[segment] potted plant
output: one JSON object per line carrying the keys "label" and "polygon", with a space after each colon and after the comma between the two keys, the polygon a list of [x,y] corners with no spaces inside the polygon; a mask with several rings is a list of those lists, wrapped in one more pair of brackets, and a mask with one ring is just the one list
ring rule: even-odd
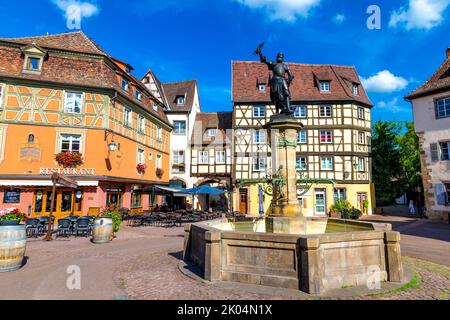
{"label": "potted plant", "polygon": [[23,213],[17,208],[8,208],[10,209],[5,209],[0,211],[0,226],[7,226],[18,225],[22,222],[26,221],[26,215]]}
{"label": "potted plant", "polygon": [[158,178],[162,178],[162,177],[164,174],[164,170],[161,168],[157,168],[156,171],[156,175]]}
{"label": "potted plant", "polygon": [[351,208],[351,204],[346,200],[344,199],[343,199],[336,201],[336,202],[330,209],[330,217],[337,218],[341,218],[343,211]]}
{"label": "potted plant", "polygon": [[353,207],[350,209],[345,209],[342,213],[342,219],[347,219],[358,220],[362,215],[362,214],[361,210],[357,209]]}
{"label": "potted plant", "polygon": [[369,206],[369,202],[367,199],[363,201],[363,203],[364,213],[367,214]]}
{"label": "potted plant", "polygon": [[68,151],[70,152],[61,152],[57,154],[56,153],[55,159],[57,163],[61,166],[65,168],[75,168],[79,166],[83,165],[83,158],[81,153],[77,152],[72,152]]}
{"label": "potted plant", "polygon": [[137,163],[136,169],[139,174],[145,174],[147,167],[147,165],[143,163],[139,163],[138,165]]}

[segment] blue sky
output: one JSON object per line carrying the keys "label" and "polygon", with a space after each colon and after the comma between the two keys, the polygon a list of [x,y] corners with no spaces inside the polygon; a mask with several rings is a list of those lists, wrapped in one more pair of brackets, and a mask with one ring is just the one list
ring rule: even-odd
{"label": "blue sky", "polygon": [[[369,95],[376,106],[373,112],[373,120],[412,120],[411,105],[403,100],[403,96],[425,81],[444,60],[450,31],[450,0],[367,0],[349,1],[327,0],[134,0],[121,1],[103,0],[32,0],[12,1],[0,0],[0,37],[14,37],[69,32],[66,21],[68,8],[73,4],[78,5],[82,17],[81,29],[111,55],[128,62],[135,67],[134,74],[139,78],[151,67],[163,82],[190,79],[198,79],[203,111],[231,110],[231,60],[256,60],[252,53],[259,42],[265,41],[265,54],[269,57],[274,57],[278,51],[283,51],[287,61],[306,63],[322,63],[352,65],[356,67],[365,84]],[[366,23],[370,15],[365,12],[372,3],[381,9],[381,29],[369,30]]]}

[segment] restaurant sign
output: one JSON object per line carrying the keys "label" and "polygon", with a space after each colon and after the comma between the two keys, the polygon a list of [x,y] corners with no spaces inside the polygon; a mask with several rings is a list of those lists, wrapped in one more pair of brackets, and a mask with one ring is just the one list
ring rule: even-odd
{"label": "restaurant sign", "polygon": [[72,176],[90,176],[95,175],[95,169],[86,169],[66,168],[40,168],[40,175],[51,175],[55,173]]}

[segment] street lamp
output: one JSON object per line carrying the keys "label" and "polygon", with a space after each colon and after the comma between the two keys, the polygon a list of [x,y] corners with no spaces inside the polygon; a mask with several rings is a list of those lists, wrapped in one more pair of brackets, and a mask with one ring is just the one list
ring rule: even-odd
{"label": "street lamp", "polygon": [[111,131],[107,130],[105,130],[105,134],[104,141],[107,141],[108,135],[111,134],[112,136],[112,140],[108,145],[108,149],[110,152],[114,152],[116,151],[118,146],[114,140],[114,135]]}

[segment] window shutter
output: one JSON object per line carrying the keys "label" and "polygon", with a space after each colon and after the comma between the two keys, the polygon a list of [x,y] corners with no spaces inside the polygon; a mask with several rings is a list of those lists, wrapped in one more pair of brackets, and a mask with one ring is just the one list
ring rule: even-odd
{"label": "window shutter", "polygon": [[433,143],[431,145],[430,143],[431,160],[434,162],[439,161],[439,160],[438,143]]}
{"label": "window shutter", "polygon": [[445,188],[443,184],[436,184],[435,186],[435,190],[437,202],[438,205],[445,205],[446,203],[446,199]]}

